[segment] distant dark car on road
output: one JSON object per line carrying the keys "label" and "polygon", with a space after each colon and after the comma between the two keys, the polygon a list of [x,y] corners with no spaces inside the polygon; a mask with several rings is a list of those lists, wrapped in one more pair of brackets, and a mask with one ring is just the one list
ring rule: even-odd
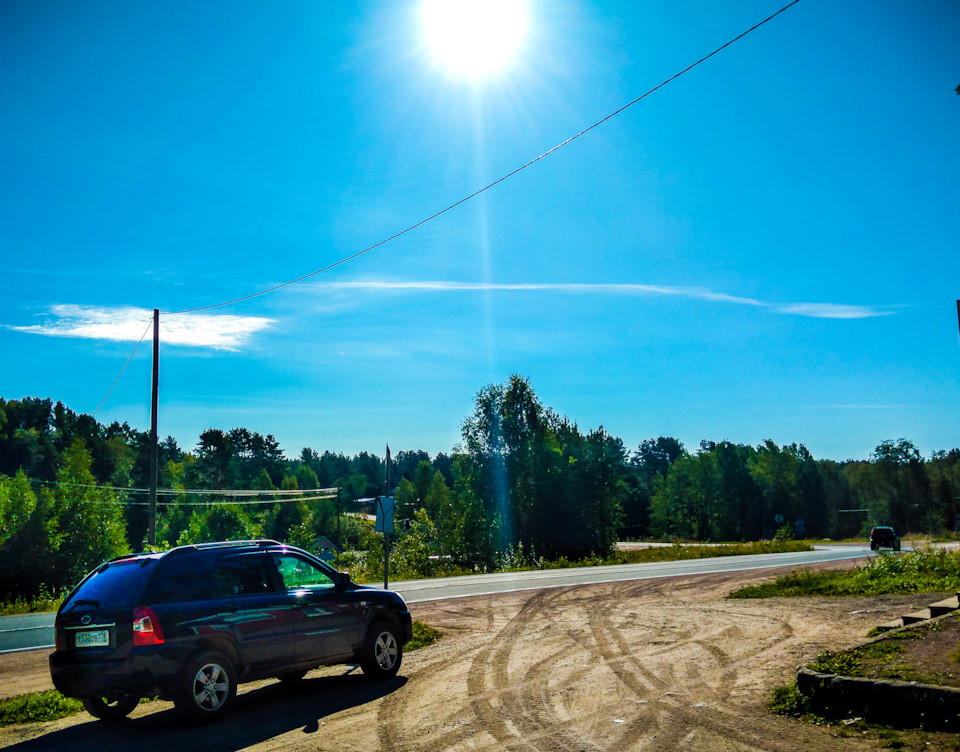
{"label": "distant dark car on road", "polygon": [[878,550],[881,548],[891,548],[895,551],[900,551],[900,540],[892,527],[886,526],[880,526],[872,528],[870,536],[870,544],[871,550]]}
{"label": "distant dark car on road", "polygon": [[105,720],[124,718],[135,708],[140,698],[156,696],[173,701],[179,713],[195,721],[213,721],[225,715],[236,697],[237,684],[270,677],[293,683],[315,666],[358,662],[366,676],[376,680],[395,676],[401,664],[403,647],[412,637],[412,618],[401,596],[391,591],[357,585],[342,573],[303,550],[273,541],[243,541],[190,545],[164,552],[126,556],[106,562],[89,574],[66,598],[56,616],[56,651],[48,659],[54,686],[65,696],[80,698],[88,713]]}

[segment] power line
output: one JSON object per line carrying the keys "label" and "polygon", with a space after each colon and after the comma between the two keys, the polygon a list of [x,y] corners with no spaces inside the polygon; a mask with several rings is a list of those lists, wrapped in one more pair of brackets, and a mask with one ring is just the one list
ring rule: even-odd
{"label": "power line", "polygon": [[[263,505],[324,500],[335,499],[335,495],[317,495],[308,497],[267,500],[225,501],[157,501],[157,506],[180,506],[184,507],[195,506],[223,506],[228,504],[235,505]],[[150,501],[128,500],[117,500],[121,506],[148,506]]]}
{"label": "power line", "polygon": [[95,419],[98,412],[117,384],[134,356],[147,333],[151,328],[153,324],[151,319],[126,362],[111,386],[91,416]]}
{"label": "power line", "polygon": [[301,282],[354,260],[400,237],[445,214],[511,178],[635,105],[647,97],[693,69],[781,14],[801,0],[795,0],[698,60],[608,115],[536,157],[498,179],[408,227],[364,249],[322,268],[296,278],[250,294],[214,304],[164,313],[170,315],[192,313],[227,306],[254,298]]}
{"label": "power line", "polygon": [[[321,493],[336,495],[338,488],[332,488],[292,490],[220,489],[157,489],[157,495],[198,495],[244,497],[269,495],[274,496],[292,496]],[[27,478],[29,482],[37,484],[105,490],[127,493],[146,494],[150,493],[150,489],[131,487],[121,487],[92,484],[85,484],[55,481],[45,481]]]}

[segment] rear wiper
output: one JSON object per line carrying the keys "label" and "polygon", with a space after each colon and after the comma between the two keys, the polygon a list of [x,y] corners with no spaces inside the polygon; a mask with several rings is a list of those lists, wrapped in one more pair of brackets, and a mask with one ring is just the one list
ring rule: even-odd
{"label": "rear wiper", "polygon": [[101,604],[98,600],[90,599],[79,599],[71,602],[70,607],[72,609],[77,606],[82,605],[90,605],[96,608],[99,608]]}

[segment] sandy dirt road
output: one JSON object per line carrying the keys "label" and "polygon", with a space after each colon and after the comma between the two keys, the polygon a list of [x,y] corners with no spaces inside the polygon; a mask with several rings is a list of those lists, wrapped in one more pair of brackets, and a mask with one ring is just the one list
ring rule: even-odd
{"label": "sandy dirt road", "polygon": [[[198,729],[181,725],[168,703],[143,704],[128,721],[110,727],[84,714],[52,723],[0,729],[0,746],[21,751],[98,752],[108,749],[166,752],[179,749],[226,750],[345,750],[397,752],[439,752],[443,750],[523,750],[531,752],[597,750],[856,750],[881,748],[877,740],[835,737],[836,731],[772,716],[764,708],[773,688],[792,680],[795,667],[827,648],[846,648],[860,641],[869,629],[923,600],[902,597],[728,601],[722,597],[738,585],[770,578],[771,570],[573,587],[415,604],[413,616],[445,631],[441,642],[406,656],[398,679],[373,685],[343,667],[313,671],[293,691],[272,681],[243,686],[233,716],[213,726]],[[42,655],[22,654],[17,669],[0,659],[0,683],[43,684]]]}

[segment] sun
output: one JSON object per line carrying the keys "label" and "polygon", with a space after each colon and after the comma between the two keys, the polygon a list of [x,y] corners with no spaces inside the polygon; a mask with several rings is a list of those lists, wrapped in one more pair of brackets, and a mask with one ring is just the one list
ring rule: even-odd
{"label": "sun", "polygon": [[528,17],[526,2],[522,0],[423,0],[421,7],[421,19],[427,46],[436,62],[454,76],[475,80],[500,71],[506,67],[515,56],[527,33]]}

